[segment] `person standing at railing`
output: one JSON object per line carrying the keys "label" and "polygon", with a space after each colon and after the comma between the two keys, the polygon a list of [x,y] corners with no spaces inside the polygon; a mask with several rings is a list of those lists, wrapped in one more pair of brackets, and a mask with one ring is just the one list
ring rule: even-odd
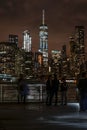
{"label": "person standing at railing", "polygon": [[59,86],[60,82],[59,84],[59,79],[58,79],[56,74],[54,74],[54,79],[53,77],[52,83],[51,94],[50,98],[49,105],[53,105],[52,104],[53,97],[55,97],[54,99],[55,107],[57,105],[58,101],[58,96]]}
{"label": "person standing at railing", "polygon": [[61,98],[61,105],[67,105],[67,95],[68,85],[66,81],[66,78],[64,77],[62,77],[60,85]]}
{"label": "person standing at railing", "polygon": [[26,103],[26,98],[29,93],[29,89],[27,83],[25,82],[23,74],[20,74],[20,76],[18,80],[18,103],[22,102],[25,103]]}
{"label": "person standing at railing", "polygon": [[52,75],[49,75],[47,80],[46,83],[46,105],[49,105],[50,98],[51,94],[52,84]]}

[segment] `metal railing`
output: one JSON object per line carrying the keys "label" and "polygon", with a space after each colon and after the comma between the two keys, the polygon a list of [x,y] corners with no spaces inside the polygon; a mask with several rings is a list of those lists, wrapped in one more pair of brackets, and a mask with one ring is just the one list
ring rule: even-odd
{"label": "metal railing", "polygon": [[[18,94],[17,87],[17,83],[12,83],[8,82],[10,83],[1,83],[0,86],[0,103],[7,102],[17,102],[18,100]],[[41,83],[33,83],[35,84],[31,83],[33,84],[28,84],[29,88],[29,93],[27,97],[27,102],[45,102],[46,96],[46,85]],[[75,84],[69,84],[68,95],[68,101],[71,102],[73,101],[76,102],[76,98],[77,94],[76,92],[76,88]],[[60,91],[58,95],[58,100],[60,100]]]}
{"label": "metal railing", "polygon": [[[1,83],[0,86],[0,102],[17,102],[18,101],[18,97],[17,84],[15,83]],[[29,94],[27,96],[27,102],[32,102],[30,101],[34,102],[32,101],[37,102],[42,102],[43,101],[45,96],[44,97],[45,93],[45,84],[28,84],[29,90]]]}

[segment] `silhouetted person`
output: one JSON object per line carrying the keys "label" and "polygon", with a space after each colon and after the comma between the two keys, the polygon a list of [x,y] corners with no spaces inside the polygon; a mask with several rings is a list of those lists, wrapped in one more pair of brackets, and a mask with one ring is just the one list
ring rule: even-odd
{"label": "silhouetted person", "polygon": [[51,94],[52,84],[52,77],[53,76],[49,75],[47,80],[46,83],[46,105],[49,105],[50,98]]}
{"label": "silhouetted person", "polygon": [[85,71],[84,73],[83,71],[82,76],[79,80],[77,85],[79,90],[80,98],[80,111],[84,111],[87,110],[87,75]]}
{"label": "silhouetted person", "polygon": [[66,78],[64,77],[62,77],[60,86],[61,96],[61,105],[67,105],[67,94],[68,84],[66,82]]}
{"label": "silhouetted person", "polygon": [[18,103],[21,102],[25,103],[26,102],[26,98],[29,92],[29,89],[26,82],[25,82],[23,74],[20,74],[20,76],[18,80]]}
{"label": "silhouetted person", "polygon": [[55,106],[56,106],[58,101],[56,100],[58,100],[58,96],[59,84],[59,79],[58,81],[57,76],[58,75],[54,74],[54,79],[52,81],[52,86],[51,93],[49,106],[50,105],[52,104],[53,97],[55,97],[54,102],[55,102]]}

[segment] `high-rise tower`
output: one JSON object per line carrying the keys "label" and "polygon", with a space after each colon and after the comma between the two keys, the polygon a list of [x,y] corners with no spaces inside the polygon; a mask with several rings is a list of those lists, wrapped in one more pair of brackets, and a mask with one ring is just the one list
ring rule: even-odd
{"label": "high-rise tower", "polygon": [[77,68],[79,68],[79,73],[80,73],[86,69],[85,66],[85,49],[84,36],[84,26],[75,26],[75,38],[76,50],[75,48],[76,56],[75,57]]}
{"label": "high-rise tower", "polygon": [[30,52],[32,49],[32,45],[31,47],[32,42],[31,44],[31,38],[30,34],[28,30],[25,30],[23,33],[23,48],[26,52]]}
{"label": "high-rise tower", "polygon": [[41,52],[43,56],[43,62],[44,66],[47,66],[48,64],[48,28],[46,24],[45,23],[45,10],[43,10],[42,15],[42,23],[39,28],[40,32],[39,30],[40,43],[39,52]]}
{"label": "high-rise tower", "polygon": [[84,26],[75,26],[75,40],[77,47],[77,53],[80,54],[84,54],[85,53],[84,40]]}
{"label": "high-rise tower", "polygon": [[9,35],[9,43],[13,43],[17,45],[18,47],[18,35],[10,34]]}

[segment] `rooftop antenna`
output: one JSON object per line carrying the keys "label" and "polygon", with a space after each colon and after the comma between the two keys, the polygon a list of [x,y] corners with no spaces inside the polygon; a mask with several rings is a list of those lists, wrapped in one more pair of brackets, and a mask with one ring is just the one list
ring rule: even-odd
{"label": "rooftop antenna", "polygon": [[45,20],[45,10],[43,8],[42,15],[42,23],[44,26]]}

